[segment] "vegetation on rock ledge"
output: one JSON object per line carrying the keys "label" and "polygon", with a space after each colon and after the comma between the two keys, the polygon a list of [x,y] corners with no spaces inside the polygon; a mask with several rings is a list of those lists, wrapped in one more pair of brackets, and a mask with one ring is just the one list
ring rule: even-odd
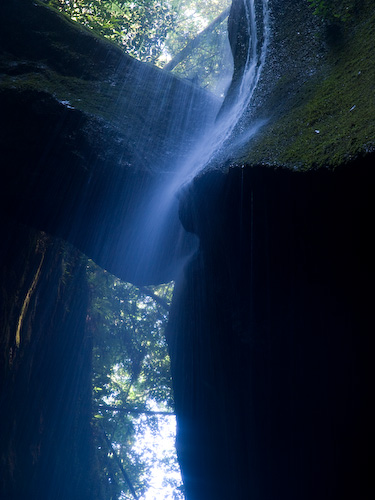
{"label": "vegetation on rock ledge", "polygon": [[[246,146],[246,151],[240,161],[247,163],[261,163],[301,168],[332,167],[345,163],[358,156],[373,152],[375,148],[375,60],[373,54],[375,43],[375,15],[372,2],[368,1],[363,3],[361,11],[334,34],[329,33],[326,62],[322,64],[319,71],[298,88],[286,107],[279,111],[251,144]],[[274,92],[276,96],[279,90],[285,96],[285,82],[289,79],[287,74],[277,82]]]}
{"label": "vegetation on rock ledge", "polygon": [[353,13],[356,5],[356,0],[308,0],[314,10],[314,14],[328,20],[333,21],[342,21],[344,22],[349,20]]}

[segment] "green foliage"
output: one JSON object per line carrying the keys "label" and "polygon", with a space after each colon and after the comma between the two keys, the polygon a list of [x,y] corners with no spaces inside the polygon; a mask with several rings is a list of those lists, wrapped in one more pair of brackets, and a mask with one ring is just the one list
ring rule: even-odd
{"label": "green foliage", "polygon": [[344,22],[348,21],[351,17],[355,8],[355,0],[308,0],[312,8],[314,8],[314,14],[324,19],[331,21],[340,21]]}
{"label": "green foliage", "polygon": [[155,63],[161,52],[168,32],[173,27],[174,17],[170,9],[168,0],[45,0],[49,5],[68,15],[72,19],[86,26],[96,32],[124,47],[129,54],[143,61]]}
{"label": "green foliage", "polygon": [[[129,54],[141,61],[149,62],[162,67],[177,54],[221,13],[229,6],[231,0],[213,0],[209,2],[201,0],[43,0],[49,5],[68,15],[71,19],[82,24],[119,45]],[[227,49],[229,58],[229,48],[227,40],[227,24],[225,20],[210,33],[202,39],[201,43],[177,66],[174,72],[201,85],[212,89],[223,67],[223,50]]]}
{"label": "green foliage", "polygon": [[[228,41],[227,28],[227,21],[226,19],[213,29],[213,31],[209,33],[203,38],[201,43],[178,65],[174,71],[175,73],[192,80],[202,86],[212,89],[224,66],[223,59],[231,57]],[[178,53],[213,21],[222,12],[230,5],[230,1],[226,0],[213,0],[209,2],[204,2],[201,0],[175,0],[174,7],[176,10],[176,18],[175,29],[168,34],[166,41],[166,52],[173,56]]]}
{"label": "green foliage", "polygon": [[[120,461],[138,495],[144,492],[150,481],[150,475],[156,459],[160,460],[151,449],[146,452],[137,442],[146,433],[157,436],[166,419],[171,418],[153,412],[173,412],[173,401],[170,371],[170,364],[164,332],[168,316],[168,308],[173,294],[173,284],[139,289],[129,283],[124,283],[91,263],[88,267],[88,279],[91,292],[91,304],[88,317],[88,325],[94,341],[93,370],[93,381],[94,427],[97,445],[98,470],[102,477],[105,498],[132,498],[128,485],[118,463]],[[166,467],[175,472],[177,468],[176,458],[171,456],[171,451],[166,450],[163,459]],[[172,477],[167,481],[170,488],[178,488],[179,482]],[[109,449],[108,440],[114,449]]]}

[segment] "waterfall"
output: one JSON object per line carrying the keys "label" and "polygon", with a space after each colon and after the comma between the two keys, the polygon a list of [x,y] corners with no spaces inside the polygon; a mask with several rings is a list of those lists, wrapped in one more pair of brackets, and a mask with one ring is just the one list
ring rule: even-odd
{"label": "waterfall", "polygon": [[[252,99],[259,80],[266,57],[269,37],[269,15],[268,0],[262,0],[258,10],[256,0],[244,0],[247,29],[250,35],[243,74],[235,99],[224,113],[219,113],[208,127],[196,130],[196,141],[187,154],[181,155],[181,160],[164,176],[158,180],[146,196],[146,201],[141,204],[133,220],[131,232],[126,234],[123,247],[127,249],[126,259],[133,262],[134,283],[142,282],[143,276],[152,274],[158,276],[157,266],[163,267],[163,274],[174,279],[188,256],[194,252],[197,246],[196,237],[183,231],[178,216],[178,194],[182,188],[201,172],[215,165],[222,165],[234,152],[234,147],[240,146],[242,138],[247,140],[261,128],[263,122],[258,122],[246,127],[245,138],[238,126]],[[174,112],[178,113],[178,107]]]}
{"label": "waterfall", "polygon": [[[192,179],[209,165],[214,162],[216,158],[225,159],[229,150],[233,155],[233,140],[237,146],[240,142],[237,137],[236,128],[244,115],[251,101],[258,83],[266,59],[269,37],[269,11],[268,0],[261,0],[261,12],[257,15],[256,0],[244,0],[246,22],[250,36],[243,75],[236,98],[229,108],[221,116],[220,114],[209,130],[198,140],[192,152],[175,171],[168,187],[169,195],[173,194],[184,184]],[[252,125],[246,136],[247,140],[258,131],[264,122],[257,122]]]}

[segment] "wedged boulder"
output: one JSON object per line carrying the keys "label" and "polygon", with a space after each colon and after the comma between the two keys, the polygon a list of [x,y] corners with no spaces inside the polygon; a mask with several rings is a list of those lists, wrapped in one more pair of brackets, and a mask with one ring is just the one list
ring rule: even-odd
{"label": "wedged boulder", "polygon": [[191,84],[153,66],[139,62],[123,53],[119,48],[79,26],[37,1],[15,0],[0,5],[0,40],[1,174],[0,193],[3,212],[25,223],[65,238],[106,268],[126,280],[145,283],[167,281],[173,278],[173,256],[171,252],[178,224],[177,218],[169,231],[172,243],[166,244],[163,257],[154,252],[154,271],[139,268],[135,276],[132,259],[140,250],[134,247],[127,256],[127,248],[136,238],[137,230],[133,227],[134,213],[147,202],[155,188],[190,148],[195,135],[211,120],[218,104],[215,98]]}

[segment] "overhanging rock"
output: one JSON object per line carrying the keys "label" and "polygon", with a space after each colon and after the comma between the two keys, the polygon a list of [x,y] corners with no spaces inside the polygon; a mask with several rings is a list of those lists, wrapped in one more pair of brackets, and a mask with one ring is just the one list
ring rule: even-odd
{"label": "overhanging rock", "polygon": [[[0,53],[1,159],[1,193],[3,212],[21,221],[69,240],[101,265],[126,280],[147,283],[167,281],[173,278],[173,258],[166,245],[163,257],[155,255],[154,260],[160,260],[157,271],[139,270],[136,277],[126,249],[136,232],[130,229],[136,209],[146,202],[152,189],[168,175],[170,170],[189,150],[197,130],[202,130],[211,119],[218,105],[217,100],[190,83],[150,65],[139,62],[123,53],[119,48],[70,21],[41,3],[28,0],[3,1],[0,7]],[[169,232],[172,240],[178,224],[176,220]]]}

